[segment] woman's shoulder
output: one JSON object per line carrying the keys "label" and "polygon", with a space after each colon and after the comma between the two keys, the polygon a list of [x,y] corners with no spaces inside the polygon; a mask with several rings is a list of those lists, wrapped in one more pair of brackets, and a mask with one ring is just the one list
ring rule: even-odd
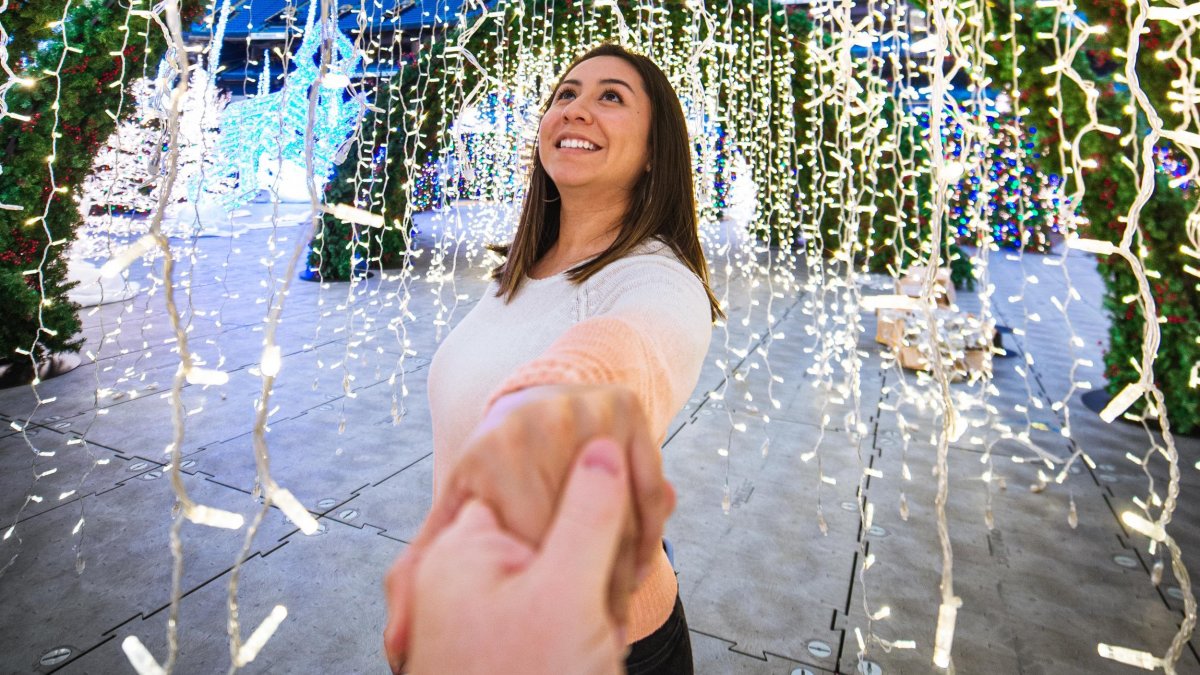
{"label": "woman's shoulder", "polygon": [[655,237],[650,237],[635,246],[624,256],[608,265],[599,274],[609,272],[614,278],[648,273],[658,270],[669,276],[681,275],[686,279],[695,279],[698,283],[699,279],[668,244]]}
{"label": "woman's shoulder", "polygon": [[592,309],[601,311],[615,303],[634,297],[639,297],[653,304],[663,303],[668,304],[678,303],[682,298],[695,298],[698,304],[707,305],[707,298],[702,281],[679,257],[670,246],[658,239],[648,239],[633,248],[628,254],[606,266],[585,283],[588,302]]}

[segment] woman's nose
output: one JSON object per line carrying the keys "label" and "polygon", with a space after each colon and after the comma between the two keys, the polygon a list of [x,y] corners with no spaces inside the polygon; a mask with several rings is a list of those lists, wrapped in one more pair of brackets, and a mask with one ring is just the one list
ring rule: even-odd
{"label": "woman's nose", "polygon": [[563,120],[588,122],[591,118],[591,114],[585,101],[581,98],[577,98],[567,103],[563,110]]}

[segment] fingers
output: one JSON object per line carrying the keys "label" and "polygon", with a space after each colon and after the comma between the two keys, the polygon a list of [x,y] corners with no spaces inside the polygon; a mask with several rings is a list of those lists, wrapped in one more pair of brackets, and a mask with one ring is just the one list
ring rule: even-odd
{"label": "fingers", "polygon": [[535,565],[542,567],[549,577],[569,580],[576,593],[582,592],[585,597],[608,598],[611,571],[624,532],[628,523],[626,518],[630,508],[625,452],[611,439],[596,439],[586,444],[570,476],[556,516],[542,547],[542,552]]}
{"label": "fingers", "polygon": [[[505,611],[505,588],[511,588],[508,582],[528,569],[535,555],[532,548],[501,529],[493,511],[483,502],[471,500],[464,504],[451,524],[428,546],[414,572],[417,590],[410,605],[409,662],[414,672],[484,672],[477,669],[460,667],[462,642],[449,637],[459,632],[479,638],[482,627],[493,628],[494,620],[480,622],[480,615],[486,616],[490,610],[496,618],[510,621],[515,614],[511,605]],[[471,617],[464,616],[464,612],[479,612]]]}
{"label": "fingers", "polygon": [[408,652],[412,605],[418,567],[427,548],[452,521],[458,510],[459,499],[452,494],[444,495],[435,504],[418,534],[399,558],[395,562],[385,578],[385,589],[388,607],[388,620],[384,633],[384,646],[389,665],[394,673],[401,672]]}
{"label": "fingers", "polygon": [[[552,521],[557,498],[563,488],[582,439],[575,436],[561,402],[537,400],[509,413],[508,418],[488,431],[472,437],[450,477],[451,489],[463,495],[482,500],[492,508],[502,528],[534,546],[542,541]],[[570,451],[564,451],[563,440],[570,444]]]}
{"label": "fingers", "polygon": [[665,523],[675,506],[675,492],[665,478],[662,465],[661,453],[643,429],[635,432],[629,442],[630,469],[634,508],[639,522],[641,536],[637,546],[637,562],[640,578],[646,574],[652,561],[659,555]]}
{"label": "fingers", "polygon": [[415,576],[417,557],[409,549],[396,560],[385,579],[385,591],[388,607],[388,620],[384,632],[384,648],[388,663],[393,673],[401,673],[406,656],[408,647],[409,612]]}
{"label": "fingers", "polygon": [[632,596],[638,585],[637,574],[638,570],[637,559],[640,528],[631,507],[626,514],[623,528],[615,560],[612,568],[607,600],[607,608],[614,625],[624,625],[628,618],[628,611]]}
{"label": "fingers", "polygon": [[457,575],[454,579],[468,579],[475,588],[466,588],[465,592],[472,593],[487,590],[493,583],[528,566],[534,555],[533,548],[503,530],[491,508],[478,500],[471,500],[462,508],[452,524],[445,529],[424,555],[416,577],[422,588],[434,585],[445,585],[444,575],[452,568],[466,569],[468,574]]}

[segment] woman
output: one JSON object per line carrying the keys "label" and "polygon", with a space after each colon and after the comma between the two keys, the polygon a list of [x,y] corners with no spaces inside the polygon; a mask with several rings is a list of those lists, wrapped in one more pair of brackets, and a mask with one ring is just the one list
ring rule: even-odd
{"label": "woman", "polygon": [[[628,453],[636,521],[629,526],[637,544],[624,547],[609,597],[632,650],[626,662],[629,673],[691,673],[690,645],[674,574],[661,546],[662,526],[674,503],[673,493],[662,477],[659,451],[668,426],[694,389],[720,308],[707,283],[707,271],[698,237],[686,124],[676,93],[654,62],[614,45],[603,45],[578,58],[555,88],[541,121],[528,192],[512,245],[498,249],[507,259],[494,273],[490,290],[442,343],[429,370],[429,392],[434,434],[435,500],[424,529],[390,575],[389,582],[410,587],[412,560],[468,499],[478,498],[495,509],[502,526],[534,545],[542,540],[574,458],[587,440],[602,435],[622,443]],[[404,652],[408,618],[395,602],[386,638],[390,654]]]}

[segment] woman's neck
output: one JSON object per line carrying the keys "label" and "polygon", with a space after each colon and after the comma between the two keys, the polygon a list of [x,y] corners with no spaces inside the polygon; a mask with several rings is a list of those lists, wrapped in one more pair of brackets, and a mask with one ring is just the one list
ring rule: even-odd
{"label": "woman's neck", "polygon": [[582,201],[563,194],[560,209],[558,238],[548,251],[537,261],[529,272],[530,277],[541,279],[556,275],[606,250],[615,240],[620,231],[621,221],[626,208],[623,200]]}
{"label": "woman's neck", "polygon": [[596,255],[609,247],[618,235],[626,208],[625,201],[584,201],[569,199],[564,196],[560,209],[558,238],[546,257],[568,264]]}

